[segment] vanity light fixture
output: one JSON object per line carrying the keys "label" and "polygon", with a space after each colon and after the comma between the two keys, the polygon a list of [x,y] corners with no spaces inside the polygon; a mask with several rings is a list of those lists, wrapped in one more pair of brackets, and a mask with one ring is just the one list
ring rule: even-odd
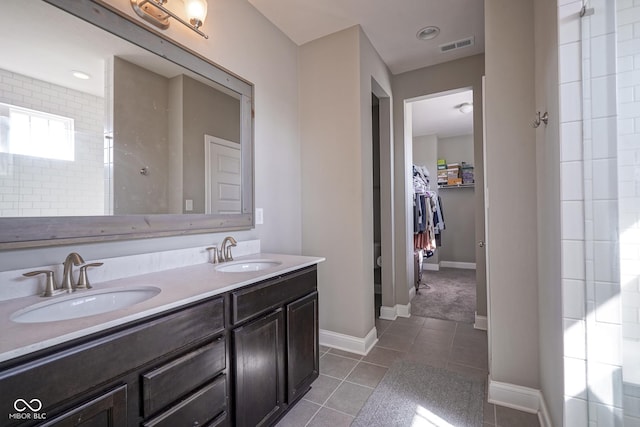
{"label": "vanity light fixture", "polygon": [[457,105],[454,108],[458,109],[462,114],[467,114],[473,111],[473,104],[468,102],[464,102],[464,103]]}
{"label": "vanity light fixture", "polygon": [[207,0],[182,0],[184,3],[188,22],[166,7],[168,0],[131,0],[131,5],[137,15],[156,26],[162,29],[167,29],[169,26],[169,18],[173,18],[200,35],[207,40],[208,36],[199,29],[201,27],[206,17],[207,11]]}

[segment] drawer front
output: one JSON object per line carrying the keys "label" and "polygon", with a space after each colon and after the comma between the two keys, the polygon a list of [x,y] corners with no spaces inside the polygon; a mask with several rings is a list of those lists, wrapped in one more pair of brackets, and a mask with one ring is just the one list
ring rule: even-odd
{"label": "drawer front", "polygon": [[220,337],[215,341],[201,347],[144,374],[142,378],[144,418],[146,418],[174,401],[212,379],[225,368],[225,344],[224,337]]}
{"label": "drawer front", "polygon": [[12,401],[23,396],[36,396],[47,404],[45,409],[54,407],[59,403],[85,392],[89,386],[98,386],[136,369],[163,355],[176,351],[192,343],[220,334],[224,329],[224,299],[220,297],[132,327],[93,340],[5,370],[0,372],[0,409],[0,413],[12,413]]}
{"label": "drawer front", "polygon": [[205,425],[215,419],[214,426],[226,408],[226,376],[222,375],[214,381],[186,398],[182,401],[156,417],[144,423],[143,426],[147,427],[165,427]]}
{"label": "drawer front", "polygon": [[296,272],[283,277],[266,281],[262,284],[254,285],[248,288],[231,293],[232,309],[232,323],[237,324],[256,316],[262,313],[280,306],[286,303],[316,290],[317,286],[317,270],[315,266],[314,267]]}

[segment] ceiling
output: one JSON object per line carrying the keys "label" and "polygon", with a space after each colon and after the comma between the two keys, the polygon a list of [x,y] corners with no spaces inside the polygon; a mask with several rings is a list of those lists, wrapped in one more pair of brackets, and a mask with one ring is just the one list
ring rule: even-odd
{"label": "ceiling", "polygon": [[[392,73],[397,74],[477,54],[484,53],[484,0],[261,0],[247,0],[268,19],[298,45],[303,44],[355,25],[360,25],[375,48]],[[429,98],[413,103],[413,136],[436,135],[442,138],[473,133],[473,114],[463,114],[453,107],[464,102],[472,102],[472,90]],[[439,46],[464,39],[472,36],[475,42],[472,46],[442,53]],[[427,26],[438,26],[441,33],[434,39],[425,41],[416,39],[417,32]]]}
{"label": "ceiling", "polygon": [[[396,74],[484,52],[484,0],[279,0],[248,0],[251,4],[298,45],[302,44],[358,24],[361,26],[375,48],[392,73]],[[470,37],[474,37],[475,45],[444,53],[440,53],[440,45],[464,39]],[[416,34],[421,28],[431,25],[438,26],[442,32],[434,39],[425,41],[416,39]]]}
{"label": "ceiling", "polygon": [[456,107],[463,103],[473,103],[473,91],[469,90],[460,92],[447,94],[440,96],[431,97],[411,103],[412,107],[413,136],[436,135],[440,138],[444,138],[463,135],[468,135],[473,133],[473,116],[472,112],[464,114]]}

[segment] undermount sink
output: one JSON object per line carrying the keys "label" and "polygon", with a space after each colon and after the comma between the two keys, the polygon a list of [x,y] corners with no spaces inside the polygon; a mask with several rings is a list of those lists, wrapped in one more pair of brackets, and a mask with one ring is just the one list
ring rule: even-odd
{"label": "undermount sink", "polygon": [[275,267],[281,264],[281,262],[272,260],[262,259],[257,259],[255,260],[248,260],[233,262],[225,263],[217,267],[216,266],[216,270],[222,272],[237,273],[252,272],[259,271]]}
{"label": "undermount sink", "polygon": [[128,307],[147,300],[159,294],[162,290],[154,286],[137,286],[133,287],[114,288],[94,291],[79,291],[69,296],[59,297],[40,303],[35,304],[15,312],[11,316],[11,320],[18,323],[31,323],[48,322],[85,317],[108,312]]}

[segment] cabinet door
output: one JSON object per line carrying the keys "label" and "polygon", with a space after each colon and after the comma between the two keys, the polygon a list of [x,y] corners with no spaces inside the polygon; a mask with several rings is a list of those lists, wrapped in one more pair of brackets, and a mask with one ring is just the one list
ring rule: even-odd
{"label": "cabinet door", "polygon": [[235,425],[241,427],[245,426],[250,427],[268,425],[276,419],[282,410],[285,396],[284,385],[285,374],[284,370],[285,346],[284,316],[282,308],[234,330],[233,335],[233,345],[235,352],[235,362],[234,369],[236,386],[235,391]]}
{"label": "cabinet door", "polygon": [[119,427],[127,425],[127,386],[123,385],[117,388],[88,401],[75,408],[71,409],[40,425],[43,427],[53,426],[58,427],[76,426],[89,427]]}
{"label": "cabinet door", "polygon": [[316,291],[309,295],[287,305],[287,371],[288,403],[292,403],[309,388],[311,384],[319,375],[319,353],[318,330],[318,295]]}

